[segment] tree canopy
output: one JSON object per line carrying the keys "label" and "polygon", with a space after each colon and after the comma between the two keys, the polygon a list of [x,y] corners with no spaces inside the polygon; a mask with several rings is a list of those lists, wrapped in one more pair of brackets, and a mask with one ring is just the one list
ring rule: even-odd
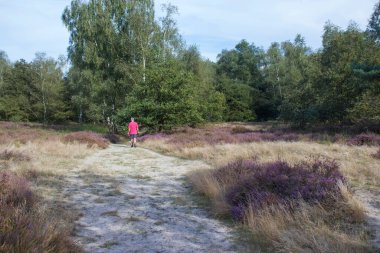
{"label": "tree canopy", "polygon": [[218,55],[216,63],[203,59],[196,45],[188,46],[180,34],[176,23],[177,7],[169,3],[162,6],[163,15],[157,18],[153,0],[72,0],[62,13],[62,21],[70,33],[68,52],[68,65],[61,59],[55,60],[39,52],[30,63],[22,59],[12,63],[4,51],[0,51],[0,120],[29,121],[38,121],[46,124],[70,120],[74,121],[110,124],[112,131],[121,131],[132,116],[146,128],[156,131],[167,130],[180,125],[194,125],[205,122],[224,121],[281,120],[300,126],[317,123],[353,124],[371,121],[380,122],[380,2],[375,5],[364,32],[353,22],[343,29],[329,22],[325,24],[322,36],[322,47],[314,51],[309,48],[301,34],[287,41],[273,43],[265,49],[243,39],[232,49],[225,49]]}

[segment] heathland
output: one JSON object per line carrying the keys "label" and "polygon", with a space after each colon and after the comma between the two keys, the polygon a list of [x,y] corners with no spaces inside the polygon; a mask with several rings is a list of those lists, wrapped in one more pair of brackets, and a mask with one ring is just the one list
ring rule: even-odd
{"label": "heathland", "polygon": [[[290,130],[286,128],[273,128],[268,124],[222,124],[206,126],[200,129],[182,128],[169,134],[156,134],[144,136],[144,146],[163,153],[189,159],[199,159],[209,164],[214,168],[192,172],[188,176],[196,191],[208,198],[216,216],[230,218],[240,223],[252,233],[252,240],[280,252],[371,252],[372,248],[371,244],[379,246],[379,197],[380,167],[379,152],[380,136],[375,134],[346,135],[339,133],[310,133]],[[375,209],[368,215],[375,219],[367,219],[366,206],[371,200]]]}
{"label": "heathland", "polygon": [[[100,195],[95,206],[110,203],[125,191],[123,180],[108,177],[106,158],[102,157],[105,168],[90,176],[92,170],[78,171],[84,162],[114,149],[105,150],[111,143],[123,141],[116,133],[125,133],[131,116],[139,122],[145,134],[140,140],[142,147],[172,156],[208,164],[211,168],[188,172],[187,177],[192,186],[183,188],[177,181],[171,189],[197,193],[217,218],[231,221],[247,231],[253,243],[263,250],[285,252],[372,252],[379,246],[380,116],[380,1],[375,5],[366,29],[362,30],[353,22],[343,29],[329,22],[324,25],[321,48],[313,51],[300,34],[291,41],[273,42],[267,49],[243,39],[233,48],[219,53],[216,63],[204,59],[195,45],[188,46],[179,32],[176,21],[177,7],[169,3],[163,6],[162,17],[155,16],[154,0],[127,1],[123,0],[73,0],[62,12],[62,21],[70,33],[67,58],[53,59],[40,52],[30,63],[22,59],[12,63],[3,50],[0,54],[0,252],[82,252],[71,236],[79,234],[75,221],[88,219],[86,205],[78,209],[69,198],[83,198],[74,182],[91,196]],[[140,216],[109,210],[101,216],[144,224]],[[118,242],[110,240],[100,245],[108,249],[118,246]],[[133,175],[131,180],[153,180],[151,176]],[[156,206],[156,199],[145,194],[146,202]],[[188,197],[182,196],[169,203],[179,205]],[[89,190],[90,182],[105,188]],[[172,163],[168,171],[176,170]],[[164,169],[160,167],[161,176],[165,175]],[[147,234],[141,229],[135,233]],[[87,244],[95,243],[91,237]]]}
{"label": "heathland", "polygon": [[[152,154],[139,148],[135,150],[124,146],[108,148],[110,142],[120,141],[120,136],[99,134],[87,131],[71,132],[64,127],[48,128],[38,124],[1,122],[0,135],[0,178],[3,186],[0,192],[1,217],[0,226],[2,236],[0,252],[80,252],[84,249],[97,251],[127,248],[132,249],[145,248],[139,243],[148,238],[155,243],[145,245],[151,249],[187,249],[188,240],[192,241],[192,247],[200,249],[214,248],[217,244],[214,237],[226,242],[221,244],[228,251],[253,249],[261,251],[298,252],[374,252],[379,245],[379,197],[380,167],[379,150],[380,136],[372,133],[356,134],[340,132],[306,132],[268,124],[229,123],[205,125],[197,128],[183,127],[165,133],[147,134],[140,138],[143,147],[168,155],[187,159],[181,160]],[[168,248],[167,244],[174,229],[180,244]],[[235,231],[244,230],[248,232],[230,234],[231,229],[221,223],[235,223]],[[199,233],[203,234],[203,239],[196,237]],[[118,236],[112,237],[115,228]],[[222,239],[222,234],[230,239]]]}

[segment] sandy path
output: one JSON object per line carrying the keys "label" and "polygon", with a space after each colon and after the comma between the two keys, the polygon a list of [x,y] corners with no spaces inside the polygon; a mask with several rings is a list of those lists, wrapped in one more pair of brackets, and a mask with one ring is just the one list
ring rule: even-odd
{"label": "sandy path", "polygon": [[86,159],[83,165],[68,175],[69,183],[66,188],[64,194],[69,197],[73,205],[80,210],[81,216],[76,225],[76,239],[84,248],[88,252],[229,252],[252,252],[252,248],[248,249],[242,242],[236,242],[238,235],[233,228],[211,217],[209,213],[197,205],[190,193],[189,188],[184,179],[185,175],[188,171],[207,166],[201,162],[184,160],[165,156],[140,148],[133,149],[123,145],[111,145],[110,148],[100,151]]}
{"label": "sandy path", "polygon": [[376,251],[380,253],[380,192],[378,191],[364,190],[356,190],[355,194],[365,206],[367,213],[367,217],[368,223],[371,228],[373,232],[372,236],[371,237],[371,242],[374,247],[375,247]]}

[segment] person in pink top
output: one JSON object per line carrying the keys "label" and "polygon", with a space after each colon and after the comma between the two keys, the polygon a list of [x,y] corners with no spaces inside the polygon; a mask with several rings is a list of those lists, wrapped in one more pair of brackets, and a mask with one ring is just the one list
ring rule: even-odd
{"label": "person in pink top", "polygon": [[134,118],[131,118],[131,121],[128,126],[128,135],[130,136],[131,140],[131,147],[136,147],[136,141],[137,135],[139,130],[138,123],[134,121]]}

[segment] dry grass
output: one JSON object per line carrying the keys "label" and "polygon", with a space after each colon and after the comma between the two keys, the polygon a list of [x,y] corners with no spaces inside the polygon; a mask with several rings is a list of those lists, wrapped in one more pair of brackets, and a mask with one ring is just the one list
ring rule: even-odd
{"label": "dry grass", "polygon": [[107,139],[101,135],[93,132],[83,131],[79,131],[81,132],[75,132],[67,134],[62,138],[63,142],[68,143],[85,143],[89,146],[87,147],[97,146],[103,149],[108,147],[109,143],[108,139]]}
{"label": "dry grass", "polygon": [[[277,205],[268,207],[261,210],[249,208],[245,212],[244,224],[252,233],[254,241],[260,242],[278,252],[351,252],[366,253],[372,251],[368,238],[369,230],[365,223],[366,216],[364,207],[354,196],[352,192],[345,184],[339,183],[340,197],[332,196],[335,202],[318,206],[305,203],[296,203],[297,208],[291,208]],[[326,142],[314,142],[309,139],[290,142],[278,140],[235,143],[221,142],[209,143],[201,140],[191,141],[187,144],[185,140],[191,139],[192,131],[186,130],[173,135],[143,140],[143,146],[163,153],[189,159],[197,159],[205,161],[213,167],[218,168],[240,159],[253,159],[262,163],[280,161],[285,161],[289,164],[293,165],[317,158],[334,160],[338,163],[340,170],[347,179],[350,187],[365,188],[369,187],[377,189],[380,185],[380,160],[374,155],[379,149],[375,146],[360,146],[346,145],[347,141],[340,139],[336,143]],[[226,192],[240,180],[234,172],[223,171],[224,175],[222,180],[216,178],[212,170],[199,170],[188,175],[196,191],[204,195],[210,200],[214,213],[220,216],[230,215],[231,209],[226,198]],[[235,133],[248,133],[262,130],[262,126],[244,125],[235,125],[231,131]],[[212,126],[207,126],[207,131],[212,132]],[[225,123],[216,127],[229,127]],[[176,137],[182,139],[176,141]]]}
{"label": "dry grass", "polygon": [[[336,252],[359,253],[372,252],[371,247],[368,245],[366,231],[361,225],[351,224],[350,229],[338,228],[331,225],[330,221],[326,221],[325,217],[329,215],[327,211],[321,207],[311,206],[304,203],[294,212],[290,212],[288,208],[280,206],[276,207],[269,207],[258,212],[250,207],[245,216],[245,224],[252,232],[253,236],[260,240],[269,244],[279,252],[327,252]],[[350,230],[354,228],[363,232],[355,233]]]}
{"label": "dry grass", "polygon": [[211,171],[207,170],[201,170],[190,173],[188,176],[195,189],[199,193],[203,194],[212,202],[211,204],[214,213],[218,216],[226,216],[229,214],[230,206],[226,202],[224,198],[227,186],[220,183],[218,181],[213,175]]}
{"label": "dry grass", "polygon": [[14,173],[7,171],[0,171],[0,182],[2,187],[0,191],[0,252],[81,252],[81,249],[70,239],[70,231],[56,219],[51,217],[48,210],[40,206],[43,202],[33,192],[27,180],[23,177],[18,176]]}
{"label": "dry grass", "polygon": [[321,156],[335,160],[339,163],[341,170],[350,181],[361,186],[368,185],[380,186],[380,160],[373,156],[377,149],[376,147],[364,146],[351,146],[340,144],[323,144],[308,142],[261,142],[234,144],[220,144],[212,146],[194,147],[179,149],[169,144],[167,144],[162,140],[156,140],[150,141],[148,140],[144,142],[144,146],[167,154],[190,159],[198,159],[203,160],[216,167],[221,166],[238,159],[248,159],[254,157],[261,162],[271,162],[279,160],[284,160],[291,164],[296,164],[309,158]]}
{"label": "dry grass", "polygon": [[[67,172],[73,168],[86,156],[92,153],[95,149],[87,147],[87,144],[75,143],[61,143],[61,135],[53,131],[29,127],[28,125],[5,122],[0,122],[0,173],[7,175],[1,184],[0,201],[3,205],[0,209],[0,252],[81,252],[81,249],[71,240],[72,224],[76,212],[67,209],[67,205],[62,204],[61,188],[63,183],[62,178]],[[11,201],[3,201],[5,196],[12,196]]]}

